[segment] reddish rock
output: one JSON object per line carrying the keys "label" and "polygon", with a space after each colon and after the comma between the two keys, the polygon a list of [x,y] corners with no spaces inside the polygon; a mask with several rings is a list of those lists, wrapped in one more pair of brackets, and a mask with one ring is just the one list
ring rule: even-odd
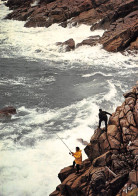
{"label": "reddish rock", "polygon": [[118,127],[115,125],[109,125],[107,130],[108,140],[112,149],[119,149],[121,144],[121,134],[118,130]]}
{"label": "reddish rock", "polygon": [[88,39],[84,40],[80,43],[77,44],[76,47],[77,48],[83,45],[88,45],[93,46],[97,44],[100,38],[100,36],[90,36]]}
{"label": "reddish rock", "polygon": [[128,180],[128,173],[124,173],[123,175],[120,175],[113,179],[110,183],[110,187],[112,191],[112,194],[115,195],[117,194],[120,189],[120,187],[121,189],[123,185],[124,187],[124,185]]}
{"label": "reddish rock", "polygon": [[71,167],[67,167],[61,170],[58,176],[61,182],[63,182],[70,174],[75,172],[75,169],[74,168],[70,166]]}
{"label": "reddish rock", "polygon": [[[126,183],[131,183],[131,186],[135,189],[137,188],[136,175],[137,160],[138,150],[138,129],[133,125],[131,117],[135,110],[129,110],[127,106],[133,105],[133,108],[135,108],[137,97],[136,98],[137,89],[134,87],[131,92],[127,93],[126,99],[122,106],[118,107],[113,114],[107,129],[107,133],[102,129],[97,129],[91,138],[90,143],[86,146],[85,151],[88,156],[89,160],[84,160],[81,166],[80,173],[76,174],[74,169],[70,167],[65,168],[60,172],[59,177],[62,182],[51,195],[52,196],[58,195],[56,196],[66,195],[70,196],[74,195],[78,196],[87,194],[88,196],[95,195],[110,195],[114,196],[118,194],[122,194]],[[132,93],[134,96],[132,99]],[[116,120],[113,118],[117,118]]]}
{"label": "reddish rock", "polygon": [[85,152],[90,160],[92,161],[93,159],[99,156],[100,156],[101,152],[100,154],[100,149],[98,143],[92,145],[91,143],[87,145],[84,150],[85,150]]}
{"label": "reddish rock", "polygon": [[105,153],[93,160],[93,163],[92,163],[94,167],[100,167],[108,165],[111,161],[111,157],[112,153],[109,151]]}
{"label": "reddish rock", "polygon": [[110,149],[109,143],[107,139],[105,131],[103,134],[103,130],[102,130],[98,128],[99,129],[95,130],[94,134],[91,138],[90,143],[86,146],[84,150],[85,150],[85,152],[90,160],[92,161],[97,157],[101,155],[103,153],[104,153]]}
{"label": "reddish rock", "polygon": [[97,22],[97,19],[98,21],[101,17],[95,9],[90,9],[90,10],[80,13],[79,15],[71,19],[69,23],[72,24],[77,24],[75,25],[80,24],[84,24],[91,25]]}
{"label": "reddish rock", "polygon": [[120,120],[120,124],[122,128],[125,127],[129,127],[129,124],[126,118],[124,118]]}
{"label": "reddish rock", "polygon": [[132,170],[129,174],[129,181],[134,184],[137,184],[138,185],[137,177],[138,175],[138,171],[134,170]]}
{"label": "reddish rock", "polygon": [[122,95],[126,98],[130,97],[128,98],[134,98],[135,100],[136,96],[135,93],[136,95],[136,88],[133,88]]}
{"label": "reddish rock", "polygon": [[138,101],[137,99],[136,104],[134,110],[134,118],[137,126],[138,128]]}
{"label": "reddish rock", "polygon": [[124,113],[127,114],[131,109],[129,105],[125,105],[124,109]]}
{"label": "reddish rock", "polygon": [[136,127],[136,122],[135,124],[133,113],[130,111],[129,111],[126,116],[127,118],[128,123],[133,126]]}
{"label": "reddish rock", "polygon": [[129,50],[138,50],[138,39],[137,37],[136,41],[132,42],[130,45]]}
{"label": "reddish rock", "polygon": [[99,143],[100,150],[100,154],[104,153],[109,150],[110,150],[110,145],[109,141],[107,137],[107,133],[105,132],[100,135],[98,143]]}
{"label": "reddish rock", "polygon": [[[27,22],[25,25],[25,27],[43,27],[41,26],[48,27],[55,23],[60,23],[80,14],[81,12],[86,11],[92,8],[92,5],[91,0],[85,0],[87,1],[81,0],[75,1],[71,0],[68,2],[65,0],[62,1],[58,0],[53,1],[51,0],[47,1],[39,0],[41,1],[37,5],[33,7],[34,10],[31,15],[26,12],[26,18]],[[15,9],[19,7],[20,7],[20,14],[17,13],[17,10],[13,11],[13,14],[9,14],[7,17],[9,20],[9,18],[12,19],[14,14],[14,19],[19,20],[23,12],[22,8],[25,7],[28,9],[28,7],[32,7],[31,6],[32,1],[28,0],[28,1],[24,3],[24,2],[20,1],[20,5],[16,7],[15,8]],[[11,4],[11,0],[9,0],[7,4],[7,6],[8,6],[12,8],[13,7]],[[12,4],[16,4],[17,3],[15,2],[19,0],[14,0],[12,2]],[[39,13],[38,11],[39,9]]]}
{"label": "reddish rock", "polygon": [[65,49],[65,52],[67,52],[75,49],[75,41],[72,39],[70,39],[64,42],[57,42],[57,45],[61,46],[64,51]]}
{"label": "reddish rock", "polygon": [[112,25],[108,31],[104,33],[103,37],[102,37],[100,42],[107,51],[114,52],[120,51],[128,47],[131,42],[132,41],[136,39],[138,31],[138,15],[137,11],[136,11],[127,16],[123,19],[120,19],[118,20],[114,23]]}
{"label": "reddish rock", "polygon": [[10,119],[12,115],[16,114],[16,109],[14,107],[10,106],[8,107],[6,107],[0,110],[0,119],[5,119],[3,120]]}
{"label": "reddish rock", "polygon": [[119,116],[118,115],[114,116],[112,115],[109,120],[109,125],[114,125],[119,126]]}
{"label": "reddish rock", "polygon": [[122,119],[124,116],[124,111],[122,110],[119,115],[119,119]]}
{"label": "reddish rock", "polygon": [[[104,29],[108,29],[100,40],[100,42],[106,50],[114,52],[123,50],[129,46],[130,50],[131,49],[137,50],[137,8],[138,10],[137,4],[135,0],[129,0],[125,1],[121,0],[114,1],[104,0],[70,0],[69,2],[65,0],[59,1],[61,0],[40,0],[36,6],[32,6],[33,0],[22,1],[18,0],[7,0],[9,1],[5,4],[11,8],[9,9],[14,9],[12,13],[8,14],[7,19],[11,19],[27,21],[24,27],[48,27],[53,24],[58,22],[61,26],[66,27],[68,23],[70,23],[74,25],[79,24],[84,24],[93,25],[91,30],[94,30],[100,28]],[[85,40],[82,44],[90,45],[97,44],[91,40]],[[68,19],[72,19],[69,22]]]}

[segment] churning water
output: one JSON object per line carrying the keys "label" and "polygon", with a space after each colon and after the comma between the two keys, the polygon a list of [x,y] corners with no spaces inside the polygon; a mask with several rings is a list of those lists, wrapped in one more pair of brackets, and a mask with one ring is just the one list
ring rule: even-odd
{"label": "churning water", "polygon": [[[56,46],[56,42],[65,41],[70,38],[73,38],[77,44],[87,37],[94,35],[101,35],[104,33],[102,30],[91,32],[89,26],[83,25],[76,27],[69,26],[65,28],[60,27],[56,24],[48,28],[24,28],[24,22],[3,19],[9,12],[2,2],[0,1],[0,76],[0,108],[11,105],[17,108],[17,114],[8,122],[0,122],[0,196],[48,196],[55,188],[60,183],[57,176],[58,172],[64,167],[72,164],[73,159],[69,154],[67,149],[57,137],[55,132],[65,141],[72,151],[79,145],[82,150],[85,146],[77,139],[82,138],[88,142],[98,124],[98,110],[100,107],[110,112],[114,112],[115,108],[122,103],[123,99],[122,94],[136,83],[136,73],[137,69],[136,64],[136,56],[132,55],[123,55],[120,53],[109,53],[103,50],[101,45],[91,47],[87,46],[83,46],[71,52],[65,52]],[[83,160],[87,157],[83,150]]]}

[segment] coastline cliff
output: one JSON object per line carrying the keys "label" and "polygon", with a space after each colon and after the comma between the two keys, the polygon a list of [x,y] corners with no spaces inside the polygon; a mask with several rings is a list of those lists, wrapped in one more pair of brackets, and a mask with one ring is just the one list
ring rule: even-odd
{"label": "coastline cliff", "polygon": [[[102,44],[104,49],[110,52],[115,52],[127,50],[133,50],[137,53],[138,45],[138,37],[137,39],[138,31],[138,4],[136,0],[116,0],[118,1],[112,0],[61,0],[22,0],[24,1],[16,0],[8,0],[6,5],[13,11],[7,15],[5,19],[11,19],[23,21],[26,21],[25,27],[48,27],[55,23],[60,25],[65,28],[67,25],[76,26],[82,24],[91,25],[91,31],[99,29],[103,29],[106,30],[102,37],[89,37],[78,45],[77,44],[76,48],[82,45],[88,45],[92,46],[98,43]],[[72,49],[76,49],[74,45]],[[65,45],[69,43],[65,43]]]}
{"label": "coastline cliff", "polygon": [[112,115],[109,120],[107,131],[106,133],[103,129],[97,129],[94,133],[90,140],[90,142],[85,148],[85,152],[89,159],[84,160],[81,167],[80,174],[76,174],[74,169],[70,166],[65,168],[61,170],[58,176],[61,182],[61,184],[57,186],[56,190],[49,196],[105,196],[127,196],[131,195],[136,196],[138,192],[138,152],[138,84],[129,91],[124,94],[125,100],[121,106],[117,107],[115,112]]}

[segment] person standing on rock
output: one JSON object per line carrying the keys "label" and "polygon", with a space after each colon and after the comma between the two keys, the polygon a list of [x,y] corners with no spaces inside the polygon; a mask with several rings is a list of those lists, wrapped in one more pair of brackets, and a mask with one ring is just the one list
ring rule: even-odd
{"label": "person standing on rock", "polygon": [[105,123],[105,129],[107,133],[107,123],[108,117],[107,119],[107,114],[111,116],[113,115],[105,111],[102,111],[102,109],[99,109],[99,124],[98,128],[102,127],[101,126],[101,122],[104,121]]}
{"label": "person standing on rock", "polygon": [[72,151],[72,156],[75,157],[75,161],[73,161],[73,169],[75,166],[76,164],[76,169],[77,169],[76,173],[79,174],[80,166],[82,162],[82,155],[81,151],[79,147],[76,147],[76,151],[74,154]]}

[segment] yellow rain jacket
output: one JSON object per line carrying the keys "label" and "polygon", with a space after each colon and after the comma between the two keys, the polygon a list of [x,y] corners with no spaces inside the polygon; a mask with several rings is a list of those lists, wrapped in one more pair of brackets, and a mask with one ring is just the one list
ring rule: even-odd
{"label": "yellow rain jacket", "polygon": [[73,152],[73,156],[75,157],[75,163],[80,165],[82,162],[82,154],[80,149],[78,152],[77,150],[74,154]]}

